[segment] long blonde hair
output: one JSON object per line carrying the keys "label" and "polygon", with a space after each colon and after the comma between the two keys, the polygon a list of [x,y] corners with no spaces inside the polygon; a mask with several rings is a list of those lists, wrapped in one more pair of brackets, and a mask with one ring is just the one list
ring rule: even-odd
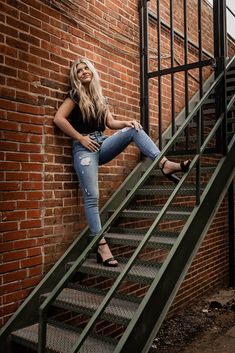
{"label": "long blonde hair", "polygon": [[[87,59],[83,57],[74,61],[71,67],[70,74],[70,81],[72,89],[72,95],[75,100],[77,96],[78,98],[79,106],[83,115],[83,119],[89,121],[93,118],[98,120],[99,123],[105,123],[107,116],[108,112],[108,108],[106,99],[103,95],[99,77],[98,73],[93,64]],[[86,64],[89,69],[92,73],[92,79],[89,85],[88,92],[87,91],[77,76],[77,68],[80,63]]]}

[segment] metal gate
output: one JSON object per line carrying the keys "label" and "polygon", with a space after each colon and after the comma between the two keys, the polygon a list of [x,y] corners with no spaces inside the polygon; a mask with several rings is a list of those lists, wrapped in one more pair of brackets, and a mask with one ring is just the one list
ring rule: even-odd
{"label": "metal gate", "polygon": [[[212,150],[226,155],[228,143],[227,96],[225,67],[227,56],[227,35],[226,10],[235,18],[235,14],[226,4],[226,0],[213,0],[213,11],[210,7],[212,17],[208,19],[205,15],[205,7],[209,4],[204,0],[139,0],[140,26],[140,72],[141,84],[140,89],[141,99],[140,103],[141,122],[146,132],[151,134],[150,127],[152,119],[150,112],[150,80],[154,78],[157,82],[154,93],[157,100],[157,121],[155,135],[158,140],[159,148],[163,149],[164,113],[164,92],[166,88],[163,81],[167,76],[170,89],[168,100],[171,119],[167,121],[171,126],[171,135],[173,136],[177,128],[176,122],[177,110],[177,74],[181,73],[181,93],[183,97],[183,114],[185,119],[190,112],[190,70],[197,70],[198,102],[203,95],[204,91],[204,82],[203,71],[207,68],[214,72],[215,80],[223,71],[224,74],[220,84],[215,88],[213,104],[215,120],[223,116],[223,122],[215,137],[215,146]],[[235,242],[234,233],[234,187],[231,182],[228,194],[229,247],[230,251],[230,285],[235,287],[235,273],[234,269],[235,257],[234,246]],[[202,105],[199,112],[197,129],[201,140],[199,144],[203,141],[205,124],[204,117],[204,106]],[[212,53],[205,49],[204,41],[209,38],[206,30],[205,21],[211,21],[211,29]],[[181,151],[177,149],[177,154],[196,153],[189,148],[190,133],[186,129],[185,136],[185,144]],[[155,28],[155,47],[156,59],[154,65],[151,65],[151,32]],[[168,61],[166,64],[163,39],[168,38]],[[182,51],[181,62],[176,60],[176,48],[180,43]],[[192,39],[192,32],[190,20],[190,11],[194,11],[193,17],[195,21],[194,25],[194,39]],[[180,21],[176,21],[177,17],[175,11],[179,13]],[[194,50],[194,58],[189,56]],[[174,146],[171,153],[174,154]],[[198,174],[200,176],[200,165]]]}
{"label": "metal gate", "polygon": [[[157,89],[155,93],[158,101],[157,107],[158,115],[157,131],[156,133],[159,143],[160,150],[162,147],[162,133],[164,129],[163,122],[163,95],[164,91],[162,82],[168,75],[168,80],[170,88],[170,97],[167,98],[170,103],[171,126],[172,136],[176,130],[176,122],[175,120],[177,112],[176,105],[177,94],[176,83],[176,77],[177,73],[181,73],[181,84],[183,88],[181,92],[184,96],[184,105],[185,118],[189,113],[190,89],[189,85],[191,73],[190,75],[191,70],[198,70],[197,79],[199,99],[203,96],[203,69],[207,67],[215,70],[215,76],[219,75],[221,71],[225,69],[226,52],[227,48],[226,37],[226,0],[214,0],[213,10],[209,8],[214,17],[210,19],[206,18],[205,9],[208,4],[201,0],[168,0],[166,1],[162,0],[140,0],[140,19],[141,41],[140,45],[141,63],[141,122],[146,132],[150,133],[150,112],[149,83],[154,77],[157,81]],[[223,111],[226,115],[226,100],[225,79],[215,92],[216,110],[216,116],[220,116]],[[156,55],[156,63],[153,68],[150,68],[150,50],[151,32],[155,27]],[[206,24],[211,19],[211,41],[213,50],[210,54],[205,48],[203,42],[208,39],[208,32]],[[218,137],[218,144],[225,153],[226,148],[222,143],[223,139],[221,133],[226,133],[225,123],[222,130]],[[167,35],[168,37],[168,63],[164,57],[165,53],[163,47]],[[182,51],[181,56],[181,63],[177,62],[175,53],[177,47],[181,46]],[[201,123],[200,130],[203,139],[203,119],[201,119]],[[190,138],[188,133],[185,140]],[[192,59],[192,50],[194,54]]]}

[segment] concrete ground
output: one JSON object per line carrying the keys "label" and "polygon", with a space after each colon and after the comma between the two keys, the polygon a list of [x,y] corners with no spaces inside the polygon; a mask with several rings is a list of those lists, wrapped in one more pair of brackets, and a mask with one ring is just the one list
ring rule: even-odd
{"label": "concrete ground", "polygon": [[190,306],[183,309],[165,320],[157,336],[154,341],[149,353],[235,353],[235,290],[227,288],[219,291],[208,297],[202,299]]}
{"label": "concrete ground", "polygon": [[227,332],[218,334],[218,333],[213,335],[212,331],[210,335],[207,335],[205,340],[202,339],[198,341],[200,342],[195,342],[190,345],[185,349],[180,352],[185,353],[235,353],[235,326],[231,327]]}

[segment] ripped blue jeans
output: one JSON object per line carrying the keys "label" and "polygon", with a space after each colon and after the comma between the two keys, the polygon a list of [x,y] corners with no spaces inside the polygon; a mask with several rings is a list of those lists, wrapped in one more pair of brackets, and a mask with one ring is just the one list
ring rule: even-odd
{"label": "ripped blue jeans", "polygon": [[73,151],[74,167],[78,176],[83,194],[85,212],[88,224],[92,235],[96,235],[101,229],[101,224],[99,212],[99,199],[98,176],[98,167],[110,161],[123,151],[131,142],[135,142],[135,143],[143,154],[153,160],[158,156],[160,152],[158,148],[143,129],[137,131],[135,128],[125,128],[115,133],[111,136],[107,137],[101,132],[95,132],[89,135],[100,144],[100,149],[94,153],[90,151],[77,141],[73,141]]}

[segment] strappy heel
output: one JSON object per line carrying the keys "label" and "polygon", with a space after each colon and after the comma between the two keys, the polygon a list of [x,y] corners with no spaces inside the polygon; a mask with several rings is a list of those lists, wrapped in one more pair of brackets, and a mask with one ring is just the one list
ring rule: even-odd
{"label": "strappy heel", "polygon": [[103,259],[99,252],[98,251],[99,246],[102,246],[107,244],[107,242],[103,242],[105,243],[102,243],[97,246],[96,255],[96,259],[98,264],[99,264],[103,263],[102,264],[107,267],[116,267],[118,266],[118,262],[114,263],[111,262],[116,261],[117,261],[113,256],[103,261]]}
{"label": "strappy heel", "polygon": [[189,165],[190,167],[191,160],[188,160],[187,163],[184,163],[182,160],[180,163],[181,171],[185,173],[189,170]]}
{"label": "strappy heel", "polygon": [[165,163],[169,160],[165,160],[162,165],[160,169],[163,175],[170,180],[176,184],[178,184],[180,180],[180,178],[173,173],[180,172],[182,172],[181,171],[185,173],[188,171],[191,161],[192,160],[188,160],[187,163],[184,163],[184,161],[181,161],[180,164],[180,170],[175,170],[169,173],[165,173],[164,171],[164,167]]}

